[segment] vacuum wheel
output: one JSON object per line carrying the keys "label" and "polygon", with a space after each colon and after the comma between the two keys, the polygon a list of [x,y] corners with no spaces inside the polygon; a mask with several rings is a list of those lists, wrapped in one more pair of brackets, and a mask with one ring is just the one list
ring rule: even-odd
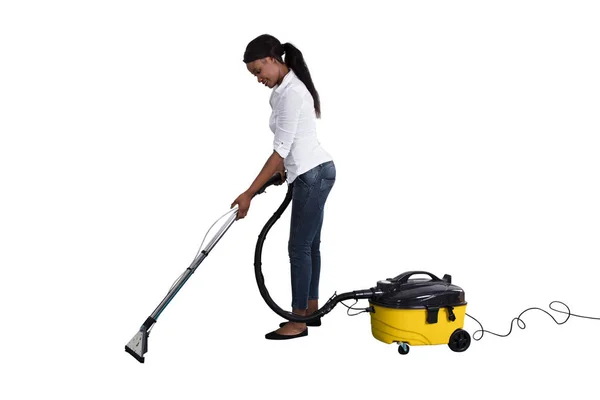
{"label": "vacuum wheel", "polygon": [[450,337],[448,345],[452,351],[458,352],[462,352],[466,350],[469,346],[471,342],[471,338],[468,332],[462,329],[456,329]]}
{"label": "vacuum wheel", "polygon": [[408,344],[403,342],[399,342],[398,350],[399,354],[404,355],[408,354],[409,350],[410,349]]}

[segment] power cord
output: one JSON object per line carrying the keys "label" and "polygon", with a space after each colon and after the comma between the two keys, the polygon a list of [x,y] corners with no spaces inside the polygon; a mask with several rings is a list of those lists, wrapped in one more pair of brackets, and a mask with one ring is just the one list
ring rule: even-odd
{"label": "power cord", "polygon": [[[347,306],[343,301],[340,302],[341,304],[348,308],[347,313],[347,315],[351,316],[355,316],[360,314],[364,312],[371,312],[375,309],[371,306],[364,308],[353,308],[354,305],[358,303],[358,299],[355,299],[355,301],[351,306]],[[350,314],[350,310],[363,310],[361,311],[356,313]]]}
{"label": "power cord", "polygon": [[[600,320],[600,317],[592,317],[575,314],[571,312],[569,307],[565,303],[558,301],[553,301],[549,304],[549,308],[554,311],[560,313],[568,315],[565,320],[559,323],[548,311],[537,307],[532,307],[527,309],[522,312],[515,318],[511,322],[510,329],[508,333],[504,335],[495,333],[487,330],[484,330],[482,324],[476,319],[467,313],[466,315],[476,321],[479,325],[481,329],[474,332],[472,336],[474,340],[479,341],[483,336],[485,332],[489,333],[496,336],[503,337],[507,337],[512,331],[514,322],[517,321],[517,326],[521,329],[526,329],[526,324],[521,318],[522,315],[531,310],[538,310],[544,312],[552,318],[556,324],[561,325],[567,322],[571,316],[580,318],[596,320]],[[566,311],[559,310],[553,307],[554,303],[562,304],[566,309]],[[481,334],[477,339],[476,334],[481,332]]]}

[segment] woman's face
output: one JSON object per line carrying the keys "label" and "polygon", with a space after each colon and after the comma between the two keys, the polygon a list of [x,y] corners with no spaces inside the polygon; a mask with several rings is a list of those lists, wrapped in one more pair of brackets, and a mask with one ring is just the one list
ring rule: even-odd
{"label": "woman's face", "polygon": [[262,84],[270,88],[273,88],[279,80],[280,70],[278,65],[276,61],[271,57],[267,57],[265,58],[256,60],[246,64],[248,69],[253,75],[257,77],[257,81]]}

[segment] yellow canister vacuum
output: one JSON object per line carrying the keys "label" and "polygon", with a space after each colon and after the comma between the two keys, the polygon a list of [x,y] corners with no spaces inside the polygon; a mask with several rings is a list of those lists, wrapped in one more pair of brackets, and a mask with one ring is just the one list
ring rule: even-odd
{"label": "yellow canister vacuum", "polygon": [[[462,329],[466,310],[466,303],[463,290],[451,283],[451,277],[447,274],[441,279],[426,271],[409,271],[395,277],[379,281],[376,285],[368,289],[354,291],[332,296],[319,310],[309,316],[300,316],[281,309],[271,298],[266,288],[261,268],[261,257],[263,244],[268,232],[285,210],[292,199],[292,186],[288,184],[288,191],[283,202],[262,229],[256,245],[254,266],[257,283],[262,297],[273,311],[287,320],[298,322],[308,322],[316,320],[329,312],[340,302],[351,299],[368,299],[370,306],[365,309],[370,313],[372,335],[383,343],[398,343],[399,354],[408,354],[409,346],[447,344],[453,351],[461,352],[467,349],[471,341],[470,335]],[[168,293],[151,315],[144,322],[137,333],[125,346],[125,350],[141,363],[145,360],[144,355],[148,350],[149,333],[160,315],[237,218],[237,207],[231,210],[228,220],[203,250],[199,251],[189,267],[185,270],[171,287]],[[277,173],[254,195],[262,194],[266,188],[272,185],[281,185],[284,181],[283,176]],[[427,275],[426,279],[414,277],[418,275]]]}
{"label": "yellow canister vacuum", "polygon": [[[461,352],[469,347],[471,340],[469,333],[462,329],[466,312],[466,303],[463,290],[457,286],[451,284],[451,275],[444,275],[443,280],[426,271],[410,271],[402,274],[392,279],[386,279],[377,283],[377,288],[382,292],[370,298],[371,331],[374,337],[385,343],[399,343],[399,354],[407,354],[409,350],[409,345],[427,345],[448,344],[451,350]],[[428,275],[431,279],[408,279],[416,275]]]}

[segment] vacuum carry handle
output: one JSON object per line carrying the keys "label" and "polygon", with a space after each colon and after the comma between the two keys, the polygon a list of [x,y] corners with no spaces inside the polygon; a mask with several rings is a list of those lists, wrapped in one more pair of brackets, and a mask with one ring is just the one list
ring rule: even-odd
{"label": "vacuum carry handle", "polygon": [[266,184],[265,184],[255,193],[253,197],[264,192],[266,188],[272,185],[277,185],[275,186],[281,185],[284,181],[284,177],[278,170],[269,180]]}
{"label": "vacuum carry handle", "polygon": [[392,279],[392,281],[403,283],[406,283],[411,276],[419,274],[423,274],[427,275],[431,277],[433,281],[443,281],[433,274],[425,271],[408,271]]}

